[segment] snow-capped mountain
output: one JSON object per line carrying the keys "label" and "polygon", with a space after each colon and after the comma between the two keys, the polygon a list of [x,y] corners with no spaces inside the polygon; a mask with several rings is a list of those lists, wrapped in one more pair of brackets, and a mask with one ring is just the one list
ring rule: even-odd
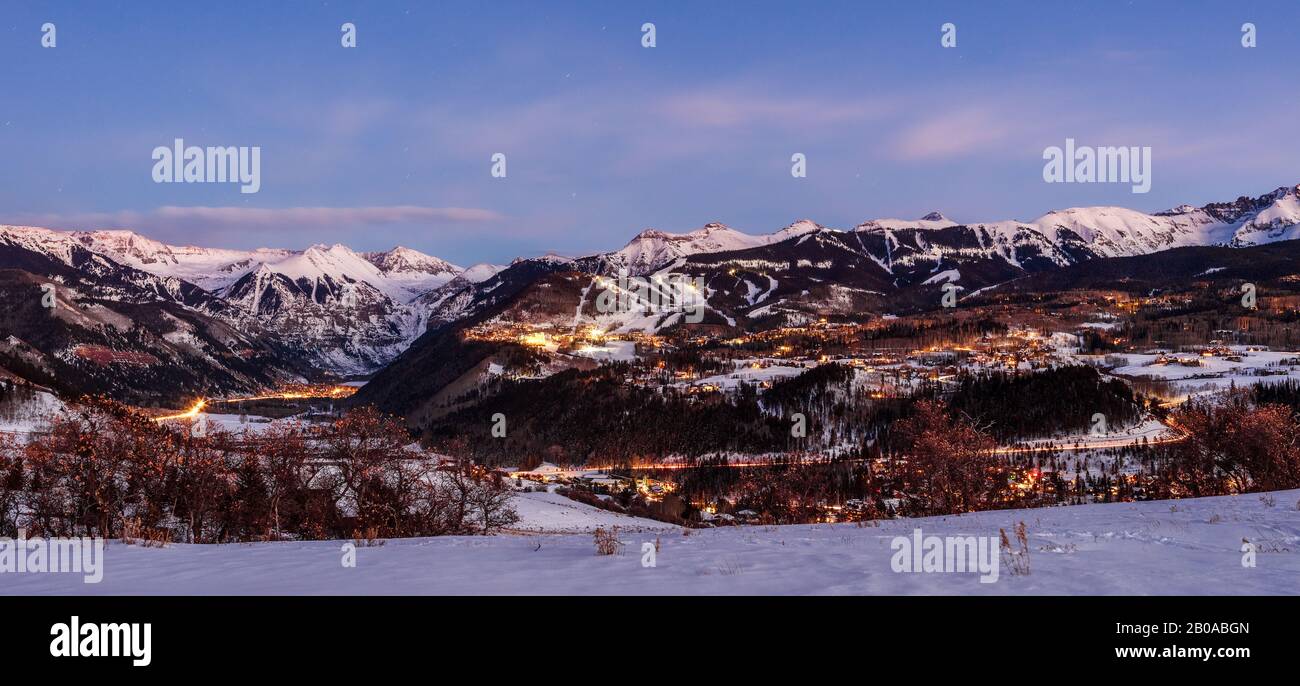
{"label": "snow-capped mountain", "polygon": [[[1071,264],[1088,257],[1116,257],[1141,255],[1177,247],[1220,245],[1239,247],[1300,237],[1300,186],[1280,187],[1268,194],[1254,198],[1242,197],[1231,203],[1214,203],[1199,208],[1185,205],[1168,211],[1151,214],[1120,207],[1085,207],[1051,211],[1029,222],[1008,221],[966,224],[979,249],[993,248],[1009,263],[1018,264],[1024,256],[1043,256],[1060,265]],[[961,245],[945,246],[943,230],[961,226],[935,213],[917,221],[879,220],[863,223],[855,230],[886,236],[892,245],[906,235],[926,234],[932,239],[924,242],[933,251],[939,253],[970,247]]]}
{"label": "snow-capped mountain", "polygon": [[128,230],[67,232],[31,227],[3,227],[0,240],[51,256],[68,266],[105,273],[116,270],[138,287],[159,293],[160,297],[200,309],[246,330],[252,328],[271,331],[321,369],[347,374],[364,373],[382,366],[423,332],[429,307],[416,298],[460,278],[466,285],[488,278],[501,267],[480,264],[468,271],[444,260],[401,246],[388,251],[360,254],[343,245],[316,245],[301,251],[267,248],[240,250],[168,245]]}
{"label": "snow-capped mountain", "polygon": [[927,214],[919,219],[915,220],[908,220],[888,218],[869,220],[856,227],[859,231],[870,231],[899,230],[912,228],[929,229],[942,229],[958,225],[939,212],[935,211]]}
{"label": "snow-capped mountain", "polygon": [[72,237],[93,252],[108,256],[120,263],[161,275],[180,278],[214,292],[228,287],[263,264],[294,279],[304,277],[313,278],[327,274],[336,279],[342,276],[366,282],[404,302],[444,284],[465,270],[451,263],[403,246],[380,252],[356,253],[345,246],[313,246],[304,251],[270,248],[243,250],[168,245],[128,230],[101,230],[71,233]]}
{"label": "snow-capped mountain", "polygon": [[[889,218],[868,220],[853,228],[865,252],[891,272],[894,265],[911,266],[919,255],[931,261],[946,255],[983,255],[1000,259],[1016,267],[1043,260],[1062,266],[1093,257],[1115,257],[1141,255],[1177,247],[1214,245],[1243,246],[1300,238],[1300,186],[1282,187],[1262,196],[1198,207],[1186,206],[1152,214],[1120,207],[1082,207],[1051,211],[1031,221],[1011,220],[960,224],[935,211],[915,220]],[[771,234],[751,235],[715,222],[685,234],[645,230],[620,250],[598,256],[615,268],[626,268],[631,274],[648,274],[676,264],[693,255],[744,250],[777,243],[811,233],[833,231],[806,219]]]}
{"label": "snow-capped mountain", "polygon": [[1255,199],[1239,198],[1237,202],[1224,207],[1209,204],[1204,211],[1235,227],[1229,245],[1256,245],[1283,240],[1291,240],[1300,237],[1296,227],[1300,225],[1300,184],[1293,187],[1282,187],[1270,194]]}
{"label": "snow-capped mountain", "polygon": [[129,230],[99,230],[71,233],[72,237],[91,251],[107,256],[122,264],[160,275],[180,278],[209,290],[216,290],[232,283],[260,263],[276,262],[295,254],[291,250],[263,248],[252,250],[240,250],[170,245],[151,239]]}
{"label": "snow-capped mountain", "polygon": [[259,264],[251,273],[271,273],[281,275],[294,282],[303,282],[307,290],[312,291],[317,287],[328,288],[333,285],[362,282],[394,298],[402,298],[402,289],[389,281],[379,268],[359,254],[339,243],[331,246],[315,245],[279,261]]}
{"label": "snow-capped mountain", "polygon": [[692,254],[737,250],[762,245],[769,241],[769,237],[749,235],[718,223],[710,223],[697,230],[681,234],[648,229],[640,233],[621,249],[607,255],[610,262],[615,268],[624,268],[634,274],[650,273],[671,264],[679,259]]}
{"label": "snow-capped mountain", "polygon": [[[67,232],[31,227],[0,227],[4,265],[50,275],[51,263],[74,271],[95,284],[96,296],[128,302],[165,301],[188,308],[244,331],[266,331],[318,368],[343,373],[365,373],[385,365],[427,329],[474,316],[530,290],[536,282],[556,274],[610,275],[623,268],[638,276],[669,270],[706,276],[710,321],[730,326],[775,314],[868,311],[901,304],[908,296],[924,300],[943,282],[957,283],[964,293],[1097,258],[1136,256],[1184,246],[1252,246],[1300,237],[1300,186],[1287,186],[1261,196],[1151,213],[1116,207],[1071,208],[1049,212],[1033,220],[959,223],[935,211],[918,219],[874,219],[841,231],[803,219],[769,234],[751,235],[714,222],[687,233],[644,230],[619,250],[576,258],[552,256],[517,260],[507,267],[480,263],[467,269],[405,247],[360,254],[343,245],[316,245],[301,251],[279,249],[233,250],[168,245],[127,230]],[[564,302],[562,307],[579,314],[587,302]]]}
{"label": "snow-capped mountain", "polygon": [[810,220],[803,219],[771,234],[761,235],[750,235],[719,223],[709,223],[697,230],[686,233],[673,233],[652,229],[642,231],[620,250],[602,255],[613,271],[625,268],[630,274],[639,275],[652,273],[681,262],[682,258],[697,254],[741,250],[775,243],[824,229]]}
{"label": "snow-capped mountain", "polygon": [[0,228],[0,300],[8,304],[0,323],[0,369],[65,394],[104,393],[142,403],[186,396],[256,390],[314,372],[297,351],[290,350],[253,321],[246,326],[231,325],[240,313],[230,303],[185,280],[146,272],[94,252],[68,233],[36,228],[4,226]]}
{"label": "snow-capped mountain", "polygon": [[375,266],[386,280],[400,285],[409,295],[408,299],[437,288],[466,272],[463,268],[443,260],[403,246],[398,246],[388,251],[363,253],[362,257]]}
{"label": "snow-capped mountain", "polygon": [[[421,298],[430,309],[431,327],[482,316],[504,301],[538,287],[558,295],[564,290],[561,281],[538,281],[563,272],[610,276],[625,268],[633,277],[671,271],[705,278],[706,321],[732,327],[778,315],[795,322],[832,314],[848,315],[926,307],[944,284],[954,283],[964,294],[1092,259],[1145,255],[1172,248],[1195,246],[1243,247],[1300,236],[1300,207],[1296,187],[1284,187],[1263,196],[1151,214],[1117,207],[1073,208],[1049,212],[1033,220],[962,224],[934,211],[918,219],[873,219],[846,230],[827,228],[805,219],[770,234],[751,235],[714,222],[687,234],[645,230],[619,250],[572,259],[553,257],[516,260],[509,268],[476,285],[457,279]],[[523,315],[543,321],[564,315],[609,330],[656,329],[676,323],[676,317],[613,317],[592,313],[593,294],[580,288],[571,302],[563,297],[537,300],[554,306]]]}
{"label": "snow-capped mountain", "polygon": [[262,262],[216,293],[237,307],[243,319],[251,319],[274,330],[305,351],[323,368],[346,374],[365,373],[381,367],[423,332],[429,312],[415,297],[454,279],[464,270],[445,261],[402,246],[383,253],[360,254],[341,244],[329,246],[317,245],[275,261]]}
{"label": "snow-capped mountain", "polygon": [[472,283],[479,283],[490,278],[507,267],[486,263],[478,263],[462,271],[458,276]]}
{"label": "snow-capped mountain", "polygon": [[399,353],[423,332],[427,314],[423,308],[399,302],[394,296],[365,281],[354,278],[345,273],[311,269],[323,261],[330,267],[332,260],[321,260],[321,253],[338,258],[339,246],[324,250],[309,249],[299,261],[275,266],[262,264],[219,293],[225,300],[236,307],[232,318],[242,323],[257,323],[274,331],[286,342],[301,350],[321,368],[347,374],[364,373],[380,367]]}
{"label": "snow-capped mountain", "polygon": [[104,289],[105,297],[115,297],[123,301],[164,300],[211,311],[221,308],[215,305],[216,299],[202,289],[178,277],[138,269],[117,261],[87,247],[73,234],[44,228],[0,225],[0,247],[9,247],[7,264],[0,261],[0,266],[16,266],[21,268],[32,263],[34,256],[43,257],[97,279],[97,285]]}

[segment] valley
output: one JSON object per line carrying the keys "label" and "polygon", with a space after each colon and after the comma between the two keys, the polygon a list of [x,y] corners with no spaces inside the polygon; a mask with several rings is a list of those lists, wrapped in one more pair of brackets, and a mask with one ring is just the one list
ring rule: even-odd
{"label": "valley", "polygon": [[[962,225],[934,212],[917,220],[878,219],[841,231],[803,220],[768,235],[749,235],[714,222],[686,235],[647,229],[618,251],[573,258],[550,256],[466,269],[408,248],[360,253],[342,245],[246,250],[169,246],[123,230],[79,232],[0,226],[0,283],[7,291],[0,365],[9,386],[30,388],[72,409],[91,395],[134,408],[164,431],[208,429],[236,437],[298,424],[318,433],[371,406],[404,425],[423,465],[470,464],[529,493],[523,474],[556,464],[565,496],[609,511],[682,525],[721,525],[740,514],[762,522],[854,521],[961,510],[1138,500],[1235,492],[1238,481],[1187,482],[1187,450],[1201,450],[1197,422],[1215,421],[1223,398],[1239,412],[1294,402],[1300,361],[1300,244],[1290,238],[1300,218],[1296,187],[1284,187],[1263,196],[1148,215],[1119,208],[1075,208],[1030,221]],[[955,502],[934,499],[926,485],[953,455],[966,455],[964,478],[981,484]],[[924,460],[905,458],[937,438],[953,442]],[[619,486],[652,477],[668,492]]]}

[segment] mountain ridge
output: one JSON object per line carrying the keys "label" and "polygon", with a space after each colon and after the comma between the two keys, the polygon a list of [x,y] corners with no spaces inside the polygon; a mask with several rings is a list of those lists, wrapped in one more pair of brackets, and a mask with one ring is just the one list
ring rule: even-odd
{"label": "mountain ridge", "polygon": [[[130,283],[132,288],[117,287],[121,298],[169,301],[242,330],[272,333],[322,370],[345,375],[365,375],[387,366],[429,330],[487,313],[556,273],[645,276],[669,270],[698,275],[706,281],[707,322],[731,327],[857,312],[883,312],[927,307],[949,283],[966,295],[1031,274],[1078,265],[1093,259],[1147,255],[1175,248],[1198,246],[1249,247],[1300,238],[1300,186],[1282,186],[1266,194],[1196,207],[1185,205],[1153,214],[1117,207],[1081,207],[1050,211],[1029,222],[958,223],[935,211],[915,220],[872,219],[848,229],[830,228],[804,218],[768,234],[751,235],[714,221],[687,233],[644,229],[620,249],[573,258],[556,256],[517,259],[505,267],[483,263],[465,268],[401,245],[386,251],[358,252],[343,244],[319,244],[300,250],[265,248],[242,250],[167,245],[130,230],[60,231],[38,227],[0,226],[0,245],[10,245],[9,262],[47,271],[52,268],[18,249],[79,270],[92,279]],[[585,296],[567,305],[575,326],[584,318],[612,330],[639,328],[651,331],[678,323],[673,317],[624,317],[595,312]],[[563,281],[548,284],[564,291]]]}

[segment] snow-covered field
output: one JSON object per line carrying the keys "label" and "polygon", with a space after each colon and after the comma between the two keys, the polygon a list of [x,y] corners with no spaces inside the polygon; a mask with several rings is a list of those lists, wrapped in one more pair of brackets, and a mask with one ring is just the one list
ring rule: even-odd
{"label": "snow-covered field", "polygon": [[809,367],[794,362],[757,358],[734,361],[735,367],[733,372],[705,377],[695,381],[675,384],[680,388],[696,385],[708,384],[727,390],[733,390],[743,383],[755,384],[765,381],[774,381],[797,376],[807,371]]}
{"label": "snow-covered field", "polygon": [[677,531],[678,527],[659,521],[635,517],[596,508],[552,492],[522,492],[517,494],[512,503],[521,519],[511,530],[523,533],[579,533],[592,532],[598,527],[618,527],[622,530],[635,531]]}
{"label": "snow-covered field", "polygon": [[20,436],[43,429],[48,423],[50,419],[57,415],[65,409],[65,404],[52,394],[42,391],[37,391],[31,401],[14,409],[12,415],[6,416],[0,416],[0,432],[16,434]]}
{"label": "snow-covered field", "polygon": [[1133,378],[1149,378],[1171,382],[1179,392],[1190,395],[1225,390],[1231,386],[1244,387],[1264,383],[1278,383],[1291,379],[1300,379],[1300,366],[1293,363],[1300,358],[1300,353],[1285,351],[1265,351],[1249,350],[1243,346],[1230,346],[1240,361],[1230,360],[1220,356],[1201,356],[1193,353],[1149,354],[1118,354],[1113,356],[1126,358],[1127,364],[1112,370],[1113,374]]}
{"label": "snow-covered field", "polygon": [[283,424],[294,421],[293,419],[271,420],[265,417],[249,415],[241,423],[241,416],[237,414],[205,413],[199,413],[193,421],[205,423],[211,429],[218,429],[238,434],[246,431],[252,434],[259,434],[268,430],[278,423]]}
{"label": "snow-covered field", "polygon": [[1131,426],[1102,433],[1084,432],[1059,436],[1052,439],[1024,441],[1013,448],[1000,449],[1000,452],[1011,452],[1027,447],[1031,449],[1053,452],[1057,450],[1070,451],[1123,447],[1146,441],[1151,442],[1171,441],[1178,436],[1176,432],[1155,418],[1147,418]]}
{"label": "snow-covered field", "polygon": [[[722,528],[690,531],[619,533],[626,546],[622,555],[596,556],[590,534],[523,535],[390,540],[383,546],[358,548],[355,568],[342,567],[342,541],[221,545],[175,545],[160,549],[109,543],[102,584],[85,585],[80,576],[64,574],[0,574],[0,594],[1003,594],[1300,594],[1300,490],[1271,493],[1272,507],[1256,495],[1173,501],[1103,504],[880,522],[878,527],[849,524]],[[1014,576],[1004,564],[996,583],[983,583],[972,573],[898,573],[891,570],[892,540],[920,529],[926,535],[996,536],[1022,520],[1028,528],[1030,574]],[[642,566],[642,543],[660,541],[655,567]],[[1258,546],[1255,568],[1242,566],[1243,538]]]}
{"label": "snow-covered field", "polygon": [[609,341],[598,345],[594,344],[585,346],[574,351],[574,355],[591,358],[602,361],[631,361],[636,359],[635,348],[635,343],[630,341]]}

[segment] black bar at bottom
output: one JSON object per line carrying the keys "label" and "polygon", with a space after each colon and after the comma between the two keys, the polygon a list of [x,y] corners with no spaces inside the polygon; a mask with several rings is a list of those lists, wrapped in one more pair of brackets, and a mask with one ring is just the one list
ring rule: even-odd
{"label": "black bar at bottom", "polygon": [[[148,678],[163,674],[216,675],[399,675],[412,669],[448,680],[457,668],[473,665],[531,680],[550,670],[650,669],[668,682],[710,674],[735,679],[746,673],[761,677],[772,667],[856,665],[866,674],[947,672],[992,675],[1005,671],[1099,669],[1088,674],[1121,673],[1131,670],[1244,669],[1293,665],[1298,598],[1156,597],[942,597],[694,598],[516,597],[16,597],[0,598],[0,644],[10,666],[41,667],[41,673],[124,674]],[[150,624],[149,666],[133,666],[131,657],[53,657],[51,628],[76,616],[81,627],[94,623]],[[1118,654],[1117,650],[1150,650],[1151,654]]]}

